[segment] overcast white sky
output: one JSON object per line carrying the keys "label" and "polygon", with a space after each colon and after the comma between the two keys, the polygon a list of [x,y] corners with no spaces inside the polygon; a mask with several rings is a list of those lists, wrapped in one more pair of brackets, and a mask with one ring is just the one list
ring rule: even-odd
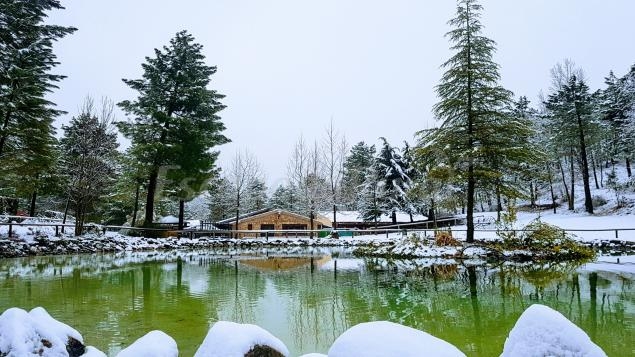
{"label": "overcast white sky", "polygon": [[[455,1],[389,0],[209,0],[83,0],[62,2],[67,9],[50,14],[50,23],[76,26],[80,30],[59,42],[54,49],[61,63],[54,72],[69,75],[51,97],[68,115],[58,120],[58,126],[74,115],[87,93],[96,98],[107,96],[116,102],[136,96],[120,79],[139,79],[145,56],[153,56],[153,49],[167,44],[177,31],[186,29],[203,45],[208,64],[218,66],[210,86],[227,96],[223,102],[228,107],[220,114],[227,128],[225,134],[234,142],[221,146],[221,167],[225,166],[239,149],[247,149],[256,155],[267,174],[268,184],[275,187],[285,178],[287,162],[294,143],[301,134],[309,141],[321,138],[332,116],[336,128],[345,134],[350,145],[362,140],[374,144],[383,135],[394,145],[401,145],[404,140],[412,142],[415,131],[435,126],[430,110],[436,99],[434,88],[442,73],[439,67],[450,55],[444,34],[450,29],[445,22],[455,15]],[[540,90],[548,90],[549,69],[565,58],[570,58],[583,68],[593,90],[602,87],[604,76],[612,69],[621,76],[635,63],[634,27],[635,0],[483,0],[485,33],[499,44],[495,60],[501,64],[502,84],[518,95],[526,95],[535,102]]]}

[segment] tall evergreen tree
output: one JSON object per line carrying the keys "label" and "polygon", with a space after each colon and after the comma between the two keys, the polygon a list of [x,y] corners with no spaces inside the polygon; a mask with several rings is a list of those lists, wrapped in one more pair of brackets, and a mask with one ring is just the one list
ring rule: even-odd
{"label": "tall evergreen tree", "polygon": [[381,138],[383,144],[376,160],[379,172],[380,181],[379,184],[383,192],[380,202],[382,213],[391,217],[394,225],[396,222],[396,211],[403,211],[407,203],[407,192],[410,188],[411,180],[407,173],[408,170],[401,156],[397,153],[395,148],[390,145],[385,138]]}
{"label": "tall evergreen tree", "polygon": [[587,151],[589,143],[589,133],[594,131],[597,127],[592,114],[592,103],[589,89],[584,80],[573,74],[562,87],[557,91],[550,94],[545,104],[552,122],[553,126],[559,128],[559,134],[557,137],[570,143],[573,147],[575,146],[580,158],[585,198],[585,210],[589,213],[593,213],[593,205],[590,188],[589,168]]}
{"label": "tall evergreen tree", "polygon": [[127,121],[118,123],[119,130],[133,143],[130,152],[143,166],[147,177],[147,190],[144,225],[151,225],[153,220],[155,197],[161,168],[177,167],[189,177],[169,177],[173,181],[181,182],[185,179],[192,179],[196,184],[192,185],[186,184],[177,195],[182,201],[190,195],[184,193],[199,192],[203,189],[203,185],[199,185],[201,179],[212,175],[217,153],[210,150],[216,146],[230,141],[220,133],[225,129],[217,113],[225,107],[219,102],[224,96],[208,88],[211,76],[216,72],[216,67],[205,65],[201,45],[194,42],[194,37],[182,30],[161,50],[155,48],[155,57],[146,57],[146,63],[142,64],[144,73],[141,79],[123,81],[138,93],[138,98],[133,101],[124,101],[118,104],[132,118]]}
{"label": "tall evergreen tree", "polygon": [[344,171],[342,181],[342,195],[346,205],[350,209],[356,209],[357,193],[364,183],[367,169],[374,163],[374,158],[376,150],[374,145],[368,145],[362,141],[353,146],[346,158],[343,167]]}
{"label": "tall evergreen tree", "polygon": [[[66,76],[49,73],[58,63],[53,52],[53,42],[74,32],[76,28],[44,24],[48,11],[63,9],[58,0],[5,0],[0,2],[0,161],[2,185],[22,186],[18,189],[27,191],[33,203],[30,211],[33,211],[35,199],[38,189],[48,182],[55,163],[55,153],[56,141],[54,137],[55,132],[52,124],[55,117],[63,113],[55,108],[55,104],[44,98],[48,93],[57,88],[55,84]],[[28,179],[27,186],[21,175],[16,182],[9,177],[11,172],[22,172]]]}
{"label": "tall evergreen tree", "polygon": [[476,0],[458,0],[457,15],[448,22],[454,29],[447,33],[455,53],[443,66],[446,70],[436,89],[440,100],[433,108],[435,116],[442,121],[442,125],[437,129],[430,132],[422,140],[426,150],[445,157],[446,165],[454,167],[459,176],[454,180],[466,183],[467,217],[467,242],[474,241],[474,220],[473,215],[477,186],[498,175],[503,171],[502,167],[491,167],[491,158],[503,154],[512,161],[516,150],[506,143],[506,135],[510,133],[515,125],[521,126],[504,109],[509,106],[512,93],[499,85],[499,67],[492,59],[495,49],[495,42],[481,34],[482,26],[480,19],[482,7]]}

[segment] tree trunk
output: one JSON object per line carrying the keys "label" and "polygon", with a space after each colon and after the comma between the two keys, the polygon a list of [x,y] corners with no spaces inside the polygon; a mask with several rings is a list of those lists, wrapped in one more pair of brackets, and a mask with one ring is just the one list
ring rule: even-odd
{"label": "tree trunk", "polygon": [[558,163],[560,169],[562,180],[562,181],[564,188],[567,202],[568,204],[571,200],[569,193],[568,187],[566,181],[565,173],[564,168],[562,164],[562,162],[559,158]]}
{"label": "tree trunk", "polygon": [[62,225],[61,232],[64,233],[65,231],[65,225],[67,220],[67,216],[69,208],[70,197],[67,197],[67,202],[66,200],[65,208],[64,212]]}
{"label": "tree trunk", "polygon": [[603,166],[600,162],[600,164],[598,164],[600,171],[600,184],[603,189],[604,186],[603,181],[604,177],[603,170]]}
{"label": "tree trunk", "polygon": [[391,213],[391,219],[393,224],[396,224],[397,222],[396,216],[396,212],[394,209]]}
{"label": "tree trunk", "polygon": [[591,152],[591,164],[594,177],[594,181],[595,183],[596,189],[600,189],[600,187],[596,171],[596,167],[595,156],[593,152]]}
{"label": "tree trunk", "polygon": [[535,208],[536,206],[536,197],[534,185],[534,180],[530,181],[530,206],[531,208]]}
{"label": "tree trunk", "polygon": [[551,169],[550,168],[548,178],[549,182],[551,197],[552,201],[553,213],[556,214],[556,200],[554,192]]}
{"label": "tree trunk", "polygon": [[151,227],[153,222],[154,206],[154,200],[156,192],[157,185],[158,179],[158,167],[154,166],[152,170],[149,177],[148,181],[148,185],[146,201],[145,213],[145,217],[143,225],[145,227]]}
{"label": "tree trunk", "polygon": [[593,205],[591,191],[590,186],[590,182],[588,162],[586,147],[585,135],[581,116],[578,112],[577,116],[579,131],[580,148],[580,152],[582,163],[582,170],[584,187],[585,199],[585,208],[588,213],[593,214]]}
{"label": "tree trunk", "polygon": [[139,199],[140,189],[141,183],[137,183],[136,187],[134,204],[132,221],[131,223],[131,227],[133,227],[136,225],[136,221],[138,210]]}
{"label": "tree trunk", "polygon": [[437,222],[435,208],[436,210],[435,204],[435,200],[433,199],[431,199],[431,206],[429,210],[429,215],[428,219],[430,219],[430,217],[433,221],[434,228],[437,228]]}
{"label": "tree trunk", "polygon": [[502,205],[501,198],[500,187],[497,183],[496,188],[496,204],[497,218],[497,222],[500,222],[501,218]]}
{"label": "tree trunk", "polygon": [[333,228],[336,229],[337,227],[337,218],[336,214],[337,210],[337,207],[334,203],[333,206]]}
{"label": "tree trunk", "polygon": [[37,195],[37,191],[35,188],[34,191],[32,193],[31,198],[29,211],[29,215],[30,217],[34,217],[35,215],[36,203]]}
{"label": "tree trunk", "polygon": [[569,204],[568,209],[572,211],[574,210],[575,190],[575,181],[574,152],[572,147],[570,150],[571,157],[570,155],[570,179],[571,191]]}
{"label": "tree trunk", "polygon": [[184,223],[184,201],[185,200],[181,199],[179,201],[179,207],[178,226],[178,230],[183,230],[185,226]]}
{"label": "tree trunk", "polygon": [[[240,208],[240,193],[237,193],[236,199],[237,197],[236,206],[236,210],[235,223],[234,230],[237,231],[238,229],[239,216]],[[238,238],[238,234],[236,231],[234,234],[234,238]]]}
{"label": "tree trunk", "polygon": [[625,159],[626,168],[627,172],[627,176],[630,177],[632,176],[631,165],[630,159],[631,158],[627,157]]}

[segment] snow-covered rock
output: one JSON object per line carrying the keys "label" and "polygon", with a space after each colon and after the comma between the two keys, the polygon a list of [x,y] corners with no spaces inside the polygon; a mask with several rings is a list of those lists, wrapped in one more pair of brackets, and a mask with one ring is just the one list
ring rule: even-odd
{"label": "snow-covered rock", "polygon": [[558,312],[544,305],[534,304],[525,310],[516,323],[506,340],[501,357],[528,357],[551,356],[592,357],[606,357],[602,349],[592,342],[586,333]]}
{"label": "snow-covered rock", "polygon": [[[85,354],[86,350],[82,336],[74,329],[67,325],[52,318],[45,309],[38,307],[28,312],[19,308],[9,308],[0,317],[0,355],[9,357],[36,356],[64,357],[69,356],[80,356]],[[93,357],[98,356],[97,351],[94,347],[90,351]]]}
{"label": "snow-covered rock", "polygon": [[138,339],[128,347],[118,353],[116,357],[178,357],[178,349],[176,341],[172,337],[161,331],[156,330],[150,332]]}
{"label": "snow-covered rock", "polygon": [[357,356],[372,357],[420,357],[424,353],[429,356],[444,357],[466,356],[457,347],[445,341],[419,330],[387,321],[378,321],[358,324],[352,327],[335,340],[328,352],[328,357],[353,357]]}
{"label": "snow-covered rock", "polygon": [[258,346],[262,347],[267,346],[277,351],[283,356],[289,356],[289,352],[284,343],[270,333],[259,326],[248,324],[241,324],[225,321],[218,321],[212,326],[202,344],[193,357],[244,357],[249,351]]}

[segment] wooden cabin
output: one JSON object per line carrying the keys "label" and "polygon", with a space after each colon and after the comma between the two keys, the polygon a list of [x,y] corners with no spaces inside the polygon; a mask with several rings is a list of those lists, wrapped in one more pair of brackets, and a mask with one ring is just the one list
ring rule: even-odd
{"label": "wooden cabin", "polygon": [[[264,209],[239,216],[237,228],[235,217],[216,222],[216,226],[222,229],[227,229],[244,231],[248,231],[252,230],[256,231],[287,230],[292,231],[309,230],[311,229],[316,230],[331,227],[331,222],[328,218],[316,213],[313,223],[313,227],[311,227],[311,221],[309,217],[281,209]],[[257,232],[252,236],[264,236],[265,232]],[[278,236],[283,235],[278,232]],[[244,235],[249,237],[249,234]]]}

